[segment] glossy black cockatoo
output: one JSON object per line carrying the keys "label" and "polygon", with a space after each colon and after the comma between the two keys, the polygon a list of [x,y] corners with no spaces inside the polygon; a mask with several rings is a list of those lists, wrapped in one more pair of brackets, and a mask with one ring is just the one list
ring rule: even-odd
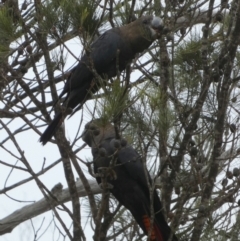
{"label": "glossy black cockatoo", "polygon": [[54,134],[56,130],[62,123],[65,118],[68,114],[74,114],[76,110],[80,109],[85,102],[89,99],[92,94],[99,90],[100,87],[99,78],[108,79],[117,75],[117,73],[123,71],[135,56],[137,54],[147,49],[158,36],[163,28],[162,21],[159,17],[148,16],[144,16],[127,25],[120,27],[111,29],[107,31],[96,40],[86,52],[77,65],[72,71],[59,97],[60,100],[66,93],[66,96],[63,102],[63,111],[57,114],[40,138],[40,142],[44,145],[49,141]]}
{"label": "glossy black cockatoo", "polygon": [[[81,138],[91,147],[93,156],[94,170],[98,184],[102,184],[102,173],[107,183],[110,187],[109,191],[113,194],[116,199],[130,211],[138,224],[147,236],[150,231],[150,241],[178,241],[177,237],[173,234],[164,217],[162,210],[162,205],[155,189],[150,194],[149,184],[153,185],[149,173],[144,168],[141,157],[134,148],[123,139],[116,139],[115,127],[109,123],[104,123],[104,121],[100,119],[93,120],[86,125]],[[151,217],[154,217],[152,227],[151,224]],[[152,205],[154,214],[151,214],[151,205]]]}

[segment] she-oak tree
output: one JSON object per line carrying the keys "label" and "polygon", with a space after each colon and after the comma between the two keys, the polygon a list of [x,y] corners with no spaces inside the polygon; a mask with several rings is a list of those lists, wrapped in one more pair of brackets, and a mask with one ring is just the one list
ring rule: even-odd
{"label": "she-oak tree", "polygon": [[[21,2],[6,0],[0,5],[0,91],[1,95],[0,114],[0,150],[1,179],[0,202],[5,214],[1,210],[0,233],[4,239],[9,237],[16,239],[16,232],[21,222],[28,220],[20,230],[22,238],[46,239],[89,240],[137,240],[147,240],[128,212],[110,196],[108,190],[101,190],[93,180],[91,157],[89,150],[82,142],[80,136],[85,123],[100,116],[113,121],[116,127],[140,153],[146,167],[151,174],[162,201],[166,218],[180,240],[239,240],[239,159],[239,112],[238,108],[239,96],[239,75],[240,1],[179,1],[88,1],[84,0],[74,1],[57,0],[49,1],[27,1]],[[95,39],[107,29],[126,24],[142,15],[149,14],[162,17],[165,28],[165,34],[151,45],[145,52],[136,57],[123,73],[119,74],[89,100],[75,117],[66,121],[65,134],[63,127],[58,131],[55,139],[44,148],[37,142],[46,125],[54,115],[60,111],[60,103],[50,112],[52,104],[56,101],[65,81],[82,54]],[[93,235],[97,229],[100,235]]]}

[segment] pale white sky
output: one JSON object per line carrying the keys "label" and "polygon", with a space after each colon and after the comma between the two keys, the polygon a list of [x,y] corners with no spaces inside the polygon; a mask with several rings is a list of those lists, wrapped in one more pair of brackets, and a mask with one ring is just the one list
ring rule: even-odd
{"label": "pale white sky", "polygon": [[[50,142],[43,146],[38,142],[39,136],[34,131],[29,130],[15,136],[19,144],[31,166],[36,173],[40,171],[42,168],[44,158],[46,158],[45,167],[56,161],[60,156],[56,145],[50,143]],[[43,196],[34,180],[11,190],[12,191],[7,192],[7,196],[3,194],[0,195],[0,220],[10,214],[14,211],[31,203],[40,200]],[[52,212],[50,211],[33,219],[31,225],[31,221],[27,221],[16,227],[11,233],[0,236],[0,241],[7,241],[14,240],[25,241],[34,240],[34,233],[33,226],[35,230],[38,230],[44,218],[43,226],[38,234],[39,236],[52,220]],[[59,164],[44,174],[40,176],[40,180],[51,190],[60,181],[65,189],[67,186],[62,165],[60,162]],[[29,177],[27,172],[19,170],[14,170],[11,173],[11,168],[1,165],[0,172],[0,190],[4,188],[4,186],[9,186]],[[73,140],[76,134],[76,127],[78,128],[81,115],[81,111],[79,111],[71,118],[65,121],[65,126],[66,134],[69,140]],[[71,51],[79,57],[81,53],[81,44],[76,38],[67,43]],[[52,224],[44,235],[43,240],[57,240],[58,231],[54,229],[54,224]],[[16,159],[0,148],[0,160],[4,161],[12,165],[16,163]],[[10,126],[11,131],[19,128],[23,122],[20,118],[16,118],[12,122]],[[18,156],[16,149],[12,143],[9,141],[4,146],[6,147]],[[81,158],[85,159],[91,157],[89,148],[86,148],[86,150],[81,152]],[[68,60],[66,65],[66,69],[70,68],[75,62],[72,56],[68,54]],[[70,218],[62,212],[60,212],[63,219],[66,223],[71,223]],[[90,120],[90,114],[89,116],[85,110],[84,121],[87,122]],[[4,139],[6,135],[5,131],[1,130],[0,142]],[[80,146],[84,143],[80,139],[76,144]],[[18,160],[17,166],[25,167],[19,160]],[[93,101],[88,101],[87,106],[93,106]],[[26,77],[32,78],[33,74],[29,72]],[[43,133],[45,127],[40,129]],[[68,203],[67,207],[72,207]],[[42,65],[42,61],[38,64]],[[89,233],[89,229],[85,232]],[[18,201],[11,200],[13,199],[18,200]],[[56,73],[57,76],[60,73]]]}

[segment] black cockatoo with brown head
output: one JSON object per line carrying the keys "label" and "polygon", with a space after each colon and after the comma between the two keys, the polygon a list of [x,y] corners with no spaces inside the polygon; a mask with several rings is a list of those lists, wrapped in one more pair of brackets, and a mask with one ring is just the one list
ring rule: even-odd
{"label": "black cockatoo with brown head", "polygon": [[[102,184],[102,179],[101,175],[104,173],[105,180],[110,187],[109,191],[113,194],[116,199],[129,210],[145,234],[150,236],[150,241],[176,241],[178,240],[166,221],[162,209],[162,205],[156,190],[154,188],[150,191],[150,185],[152,185],[152,181],[149,174],[143,164],[142,159],[135,149],[123,139],[116,139],[115,127],[110,123],[104,122],[101,118],[88,123],[85,127],[82,136],[83,141],[87,143],[91,147],[93,157],[94,171],[96,175],[97,183]],[[151,217],[153,221],[151,226]],[[104,172],[101,170],[105,169]]]}
{"label": "black cockatoo with brown head", "polygon": [[76,67],[74,67],[59,97],[60,100],[65,94],[66,96],[63,102],[63,111],[57,114],[44,132],[40,138],[40,142],[44,145],[48,142],[69,113],[74,114],[76,110],[80,109],[83,105],[90,97],[94,93],[99,90],[100,87],[99,78],[109,79],[117,75],[117,73],[123,71],[135,56],[149,47],[152,43],[160,34],[163,27],[162,21],[159,17],[147,16],[143,16],[133,22],[121,27],[111,29],[107,31],[96,40],[86,52],[84,56],[81,59]]}

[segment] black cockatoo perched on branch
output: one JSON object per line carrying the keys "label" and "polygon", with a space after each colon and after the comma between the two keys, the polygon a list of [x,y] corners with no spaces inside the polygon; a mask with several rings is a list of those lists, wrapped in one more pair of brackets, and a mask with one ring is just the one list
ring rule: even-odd
{"label": "black cockatoo perched on branch", "polygon": [[[150,231],[150,241],[178,241],[177,237],[173,234],[164,217],[162,210],[162,205],[155,189],[150,193],[149,185],[153,185],[149,173],[144,168],[141,157],[132,146],[127,143],[125,139],[116,139],[115,127],[109,123],[105,123],[100,118],[87,124],[81,138],[92,148],[93,160],[97,183],[102,184],[102,180],[105,180],[110,187],[110,191],[120,203],[126,207],[132,214],[138,224],[147,236]],[[152,226],[151,225],[151,217],[153,221]],[[152,209],[154,213],[150,213]]]}
{"label": "black cockatoo perched on branch", "polygon": [[144,16],[127,25],[120,27],[111,29],[107,31],[96,40],[86,52],[72,72],[59,96],[59,100],[66,94],[63,104],[64,110],[56,115],[50,124],[41,136],[40,141],[44,145],[49,141],[54,134],[56,130],[62,123],[68,114],[74,114],[76,110],[80,109],[93,93],[94,93],[100,88],[99,77],[106,79],[116,76],[118,72],[123,71],[129,62],[134,58],[136,54],[141,52],[148,48],[159,35],[163,27],[162,20],[158,17],[148,16]]}

